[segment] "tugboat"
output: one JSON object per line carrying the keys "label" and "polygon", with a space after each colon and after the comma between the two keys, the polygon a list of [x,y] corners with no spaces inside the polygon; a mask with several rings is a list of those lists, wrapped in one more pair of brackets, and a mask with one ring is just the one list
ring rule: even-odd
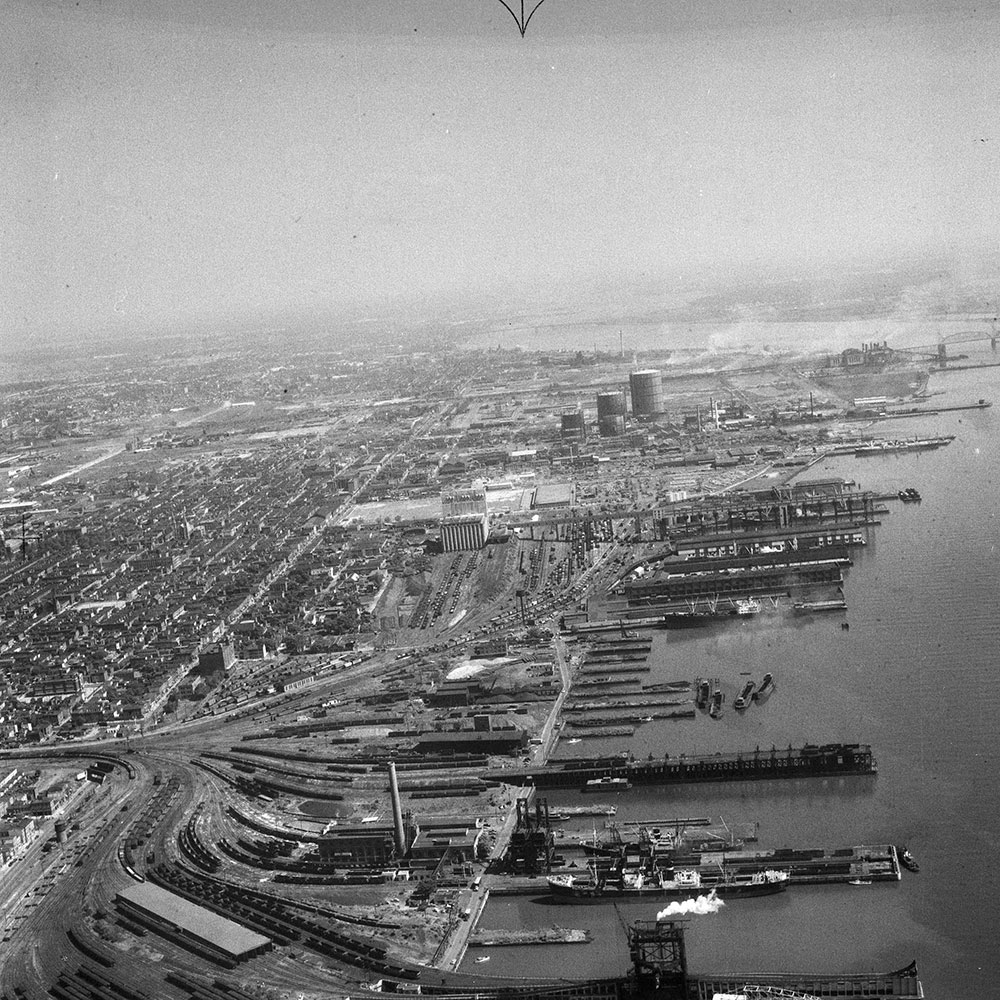
{"label": "tugboat", "polygon": [[723,696],[720,689],[716,689],[712,696],[711,706],[709,710],[709,714],[711,718],[716,719],[720,717],[722,713],[722,706]]}
{"label": "tugboat", "polygon": [[738,710],[742,710],[748,707],[753,699],[756,684],[752,679],[748,679],[734,703],[734,708]]}
{"label": "tugboat", "polygon": [[710,685],[708,680],[701,679],[697,684],[696,707],[703,709],[707,707],[711,696]]}
{"label": "tugboat", "polygon": [[903,503],[920,502],[922,498],[918,491],[912,487],[908,487],[898,493],[899,498]]}
{"label": "tugboat", "polygon": [[908,870],[915,873],[920,871],[920,866],[916,860],[906,847],[896,847],[897,853],[900,863]]}

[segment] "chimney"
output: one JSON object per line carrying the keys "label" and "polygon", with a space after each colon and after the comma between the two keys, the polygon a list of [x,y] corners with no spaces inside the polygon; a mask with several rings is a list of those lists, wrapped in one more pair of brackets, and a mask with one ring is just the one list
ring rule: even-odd
{"label": "chimney", "polygon": [[405,856],[407,845],[396,772],[395,763],[390,760],[389,767],[390,790],[392,806],[394,833],[394,845],[397,857],[401,858]]}

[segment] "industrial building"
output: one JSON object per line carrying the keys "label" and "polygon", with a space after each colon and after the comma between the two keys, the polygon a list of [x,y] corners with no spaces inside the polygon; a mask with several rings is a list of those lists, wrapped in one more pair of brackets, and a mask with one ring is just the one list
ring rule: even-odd
{"label": "industrial building", "polygon": [[205,675],[225,672],[232,666],[236,659],[234,647],[229,643],[219,643],[200,652],[198,658],[198,673]]}
{"label": "industrial building", "polygon": [[599,436],[605,437],[623,436],[625,429],[625,420],[627,408],[625,394],[623,390],[601,392],[597,396],[597,409]]}
{"label": "industrial building", "polygon": [[443,518],[440,525],[442,550],[446,552],[467,551],[477,551],[485,545],[488,535],[488,516],[484,513],[479,514],[471,513]]}
{"label": "industrial building", "polygon": [[121,912],[128,919],[198,952],[218,955],[230,961],[244,961],[270,950],[273,944],[270,939],[150,882],[143,882],[128,887],[117,894],[116,901]]}
{"label": "industrial building", "polygon": [[536,509],[568,507],[573,505],[575,498],[575,491],[572,484],[554,483],[549,483],[536,487],[531,506]]}
{"label": "industrial building", "polygon": [[659,370],[647,369],[630,373],[629,380],[633,414],[637,417],[646,416],[653,416],[664,412],[662,378]]}

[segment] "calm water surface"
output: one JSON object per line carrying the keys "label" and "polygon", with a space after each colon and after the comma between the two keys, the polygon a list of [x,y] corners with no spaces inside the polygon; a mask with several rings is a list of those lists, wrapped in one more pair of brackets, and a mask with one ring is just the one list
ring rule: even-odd
{"label": "calm water surface", "polygon": [[[1000,405],[989,410],[953,413],[877,425],[880,436],[957,435],[952,445],[938,451],[860,459],[833,459],[813,468],[804,479],[843,477],[880,491],[915,486],[924,497],[920,505],[893,502],[866,548],[857,550],[845,584],[850,630],[842,630],[840,614],[792,617],[786,606],[716,630],[655,633],[650,680],[718,676],[731,702],[745,673],[775,672],[778,687],[767,703],[713,722],[707,718],[641,725],[630,742],[588,740],[559,752],[707,753],[829,741],[871,742],[880,765],[877,777],[737,784],[723,787],[636,789],[618,796],[619,819],[702,815],[733,822],[759,822],[760,847],[839,847],[865,843],[907,843],[923,868],[892,885],[795,887],[779,897],[729,902],[717,915],[692,918],[687,934],[689,968],[694,971],[887,971],[917,959],[927,997],[997,996],[992,961],[1000,928],[1000,877],[993,861],[1000,818],[995,730],[1000,713],[1000,534],[997,493],[1000,464]],[[523,897],[490,900],[480,927],[559,925],[592,929],[593,944],[490,950],[490,975],[612,975],[627,968],[624,924],[654,917],[664,901],[570,907]],[[1000,368],[933,376],[936,405],[963,404],[982,397],[1000,400]],[[582,801],[576,792],[550,792],[549,805]],[[470,950],[463,969],[485,971],[471,960],[483,951]]]}

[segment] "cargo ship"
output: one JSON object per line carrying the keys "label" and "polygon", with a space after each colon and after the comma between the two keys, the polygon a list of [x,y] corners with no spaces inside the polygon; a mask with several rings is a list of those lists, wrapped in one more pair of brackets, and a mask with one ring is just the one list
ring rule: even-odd
{"label": "cargo ship", "polygon": [[731,617],[731,612],[693,611],[666,612],[657,624],[660,628],[671,629],[684,629],[705,627],[713,623]]}
{"label": "cargo ship", "polygon": [[584,875],[563,874],[548,876],[547,881],[550,895],[557,899],[576,903],[613,901],[636,898],[691,898],[698,895],[707,894],[727,898],[771,895],[785,891],[788,879],[788,872],[768,869],[746,874],[728,874],[712,880],[706,879],[695,869],[652,868],[624,870],[599,877],[594,871]]}

